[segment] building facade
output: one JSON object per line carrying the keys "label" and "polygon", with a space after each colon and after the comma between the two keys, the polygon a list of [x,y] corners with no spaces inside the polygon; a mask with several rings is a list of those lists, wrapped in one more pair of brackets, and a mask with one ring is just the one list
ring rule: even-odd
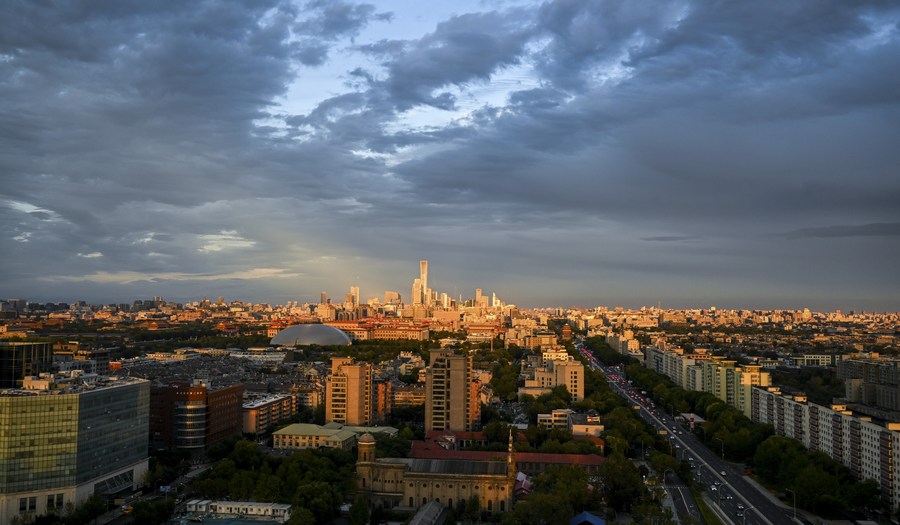
{"label": "building facade", "polygon": [[9,523],[14,517],[37,516],[53,512],[61,513],[68,502],[77,505],[93,495],[108,497],[122,493],[130,493],[142,484],[148,465],[148,420],[150,383],[146,380],[130,378],[112,378],[85,383],[74,380],[65,384],[56,382],[61,378],[49,375],[33,381],[25,380],[22,389],[0,391],[0,522]]}
{"label": "building facade", "polygon": [[50,372],[52,368],[52,343],[44,342],[0,341],[0,388],[15,388],[21,385],[24,378],[46,372]]}
{"label": "building facade", "polygon": [[472,356],[457,350],[445,349],[435,349],[430,351],[430,363],[426,372],[425,403],[425,432],[435,430],[470,431],[477,425],[480,415],[480,406],[478,399],[477,384],[474,378]]}
{"label": "building facade", "polygon": [[278,423],[296,415],[298,410],[297,396],[285,394],[276,394],[247,400],[242,406],[243,416],[243,433],[257,435],[262,434]]}
{"label": "building facade", "polygon": [[373,372],[372,365],[368,363],[355,363],[353,359],[348,357],[332,357],[331,373],[326,382],[326,421],[350,425],[367,425],[373,422]]}
{"label": "building facade", "polygon": [[859,480],[873,479],[879,484],[882,498],[889,508],[896,508],[900,502],[900,423],[892,422],[878,423],[868,417],[856,415],[844,405],[822,406],[808,402],[805,396],[782,394],[778,388],[753,388],[751,418],[755,422],[771,424],[777,434],[795,439],[811,450],[821,451],[849,468],[854,477]]}
{"label": "building facade", "polygon": [[233,436],[240,435],[243,429],[243,400],[244,386],[240,384],[214,388],[208,381],[196,380],[191,384],[183,383],[152,387],[150,401],[151,410],[150,425],[150,442],[156,448],[173,448],[187,450],[200,450]]}
{"label": "building facade", "polygon": [[437,502],[449,508],[463,508],[470,498],[477,496],[482,510],[495,514],[505,512],[512,508],[516,475],[516,462],[511,437],[508,453],[502,453],[489,460],[461,460],[406,458],[375,458],[375,438],[370,434],[364,434],[358,441],[357,486],[360,494],[366,498],[371,507],[416,509],[433,501]]}

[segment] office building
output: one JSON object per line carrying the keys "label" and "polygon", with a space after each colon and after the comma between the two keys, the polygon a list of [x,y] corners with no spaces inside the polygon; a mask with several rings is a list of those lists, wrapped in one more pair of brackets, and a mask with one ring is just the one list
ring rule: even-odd
{"label": "office building", "polygon": [[431,306],[431,289],[429,288],[428,277],[428,260],[420,260],[420,281],[422,297],[421,303],[427,306]]}
{"label": "office building", "polygon": [[51,371],[52,367],[52,343],[44,342],[0,341],[0,388],[15,388],[21,385],[25,377]]}
{"label": "office building", "polygon": [[439,430],[466,431],[474,430],[480,418],[480,405],[478,399],[478,385],[474,377],[471,356],[458,350],[446,349],[435,349],[430,351],[430,364],[425,374],[426,378],[425,396],[426,400],[425,427],[426,431]]}
{"label": "office building", "polygon": [[367,425],[373,422],[373,372],[372,365],[368,363],[355,363],[353,359],[348,357],[332,357],[331,375],[326,379],[326,421],[339,423],[347,425]]}
{"label": "office building", "polygon": [[151,408],[150,431],[151,445],[157,448],[170,448],[201,451],[209,446],[236,435],[241,435],[243,428],[243,400],[244,386],[240,384],[221,386],[213,386],[210,382],[203,380],[194,380],[192,384],[182,383],[152,387],[150,401]]}
{"label": "office building", "polygon": [[0,520],[2,524],[55,512],[62,513],[68,503],[77,505],[94,495],[108,498],[131,493],[141,485],[148,466],[148,418],[150,385],[148,381],[134,378],[84,379],[77,372],[66,376],[46,374],[39,378],[26,378],[21,389],[0,390]]}

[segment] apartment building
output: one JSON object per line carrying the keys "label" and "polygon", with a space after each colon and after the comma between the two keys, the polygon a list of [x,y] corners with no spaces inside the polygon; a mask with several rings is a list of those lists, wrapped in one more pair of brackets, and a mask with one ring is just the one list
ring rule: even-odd
{"label": "apartment building", "polygon": [[275,394],[245,399],[242,409],[243,415],[243,433],[257,435],[265,432],[277,423],[295,416],[298,411],[297,397],[293,395],[281,394]]}
{"label": "apartment building", "polygon": [[373,372],[372,365],[368,363],[357,363],[350,357],[332,357],[331,375],[326,379],[326,421],[352,425],[367,425],[373,423]]}
{"label": "apartment building", "polygon": [[879,484],[882,498],[890,508],[896,508],[900,501],[900,422],[878,422],[868,417],[856,415],[844,405],[822,406],[808,402],[805,396],[784,394],[776,387],[765,388],[753,387],[752,392],[751,420],[759,423],[772,424],[777,434],[796,439],[809,449],[820,451],[848,467],[858,480],[873,479]]}
{"label": "apartment building", "polygon": [[425,397],[425,431],[440,430],[465,431],[474,430],[480,418],[480,407],[478,395],[479,384],[474,380],[472,356],[459,350],[445,349],[435,349],[430,351],[428,368],[425,373],[426,378]]}
{"label": "apartment building", "polygon": [[555,386],[565,386],[575,402],[584,398],[584,365],[570,356],[567,361],[555,360],[547,360],[545,366],[530,367],[525,371],[526,377],[524,386],[518,389],[518,395],[526,395],[538,396],[545,393],[549,393]]}
{"label": "apartment building", "polygon": [[757,365],[740,365],[735,361],[707,354],[703,349],[691,354],[685,354],[681,348],[663,349],[656,347],[646,347],[645,352],[645,366],[667,377],[679,386],[687,390],[707,392],[742,411],[746,416],[750,417],[752,400],[751,388],[755,386],[768,387],[771,383],[770,375]]}

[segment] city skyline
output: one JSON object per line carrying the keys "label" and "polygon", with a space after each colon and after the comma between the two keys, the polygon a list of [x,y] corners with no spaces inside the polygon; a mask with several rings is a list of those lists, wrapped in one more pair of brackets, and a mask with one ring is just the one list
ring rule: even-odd
{"label": "city skyline", "polygon": [[323,290],[336,299],[359,286],[360,300],[397,290],[407,303],[417,274],[424,288],[468,298],[477,287],[522,307],[597,305],[900,311],[900,206],[900,74],[894,64],[900,53],[900,6],[876,2],[764,2],[709,5],[701,2],[475,1],[423,5],[413,1],[301,2],[270,0],[244,6],[226,2],[47,6],[13,1],[0,21],[0,206],[0,297],[115,304],[158,295],[178,303],[218,296],[255,303],[315,302]]}

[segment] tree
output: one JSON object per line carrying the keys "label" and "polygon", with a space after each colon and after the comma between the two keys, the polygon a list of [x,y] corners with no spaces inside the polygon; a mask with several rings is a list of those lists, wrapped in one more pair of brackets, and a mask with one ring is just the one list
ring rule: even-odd
{"label": "tree", "polygon": [[369,516],[369,509],[365,498],[360,496],[354,501],[350,508],[349,515],[350,521],[352,525],[363,525],[368,522]]}
{"label": "tree", "polygon": [[292,510],[290,519],[287,521],[287,525],[315,525],[316,521],[315,517],[310,510],[302,507],[294,507]]}
{"label": "tree", "polygon": [[465,512],[465,517],[468,519],[477,519],[480,513],[481,509],[481,505],[479,496],[477,494],[472,496],[466,501]]}
{"label": "tree", "polygon": [[638,468],[621,454],[613,454],[601,465],[599,474],[603,484],[603,492],[608,504],[616,510],[629,510],[635,502],[639,501],[643,494],[644,486]]}

